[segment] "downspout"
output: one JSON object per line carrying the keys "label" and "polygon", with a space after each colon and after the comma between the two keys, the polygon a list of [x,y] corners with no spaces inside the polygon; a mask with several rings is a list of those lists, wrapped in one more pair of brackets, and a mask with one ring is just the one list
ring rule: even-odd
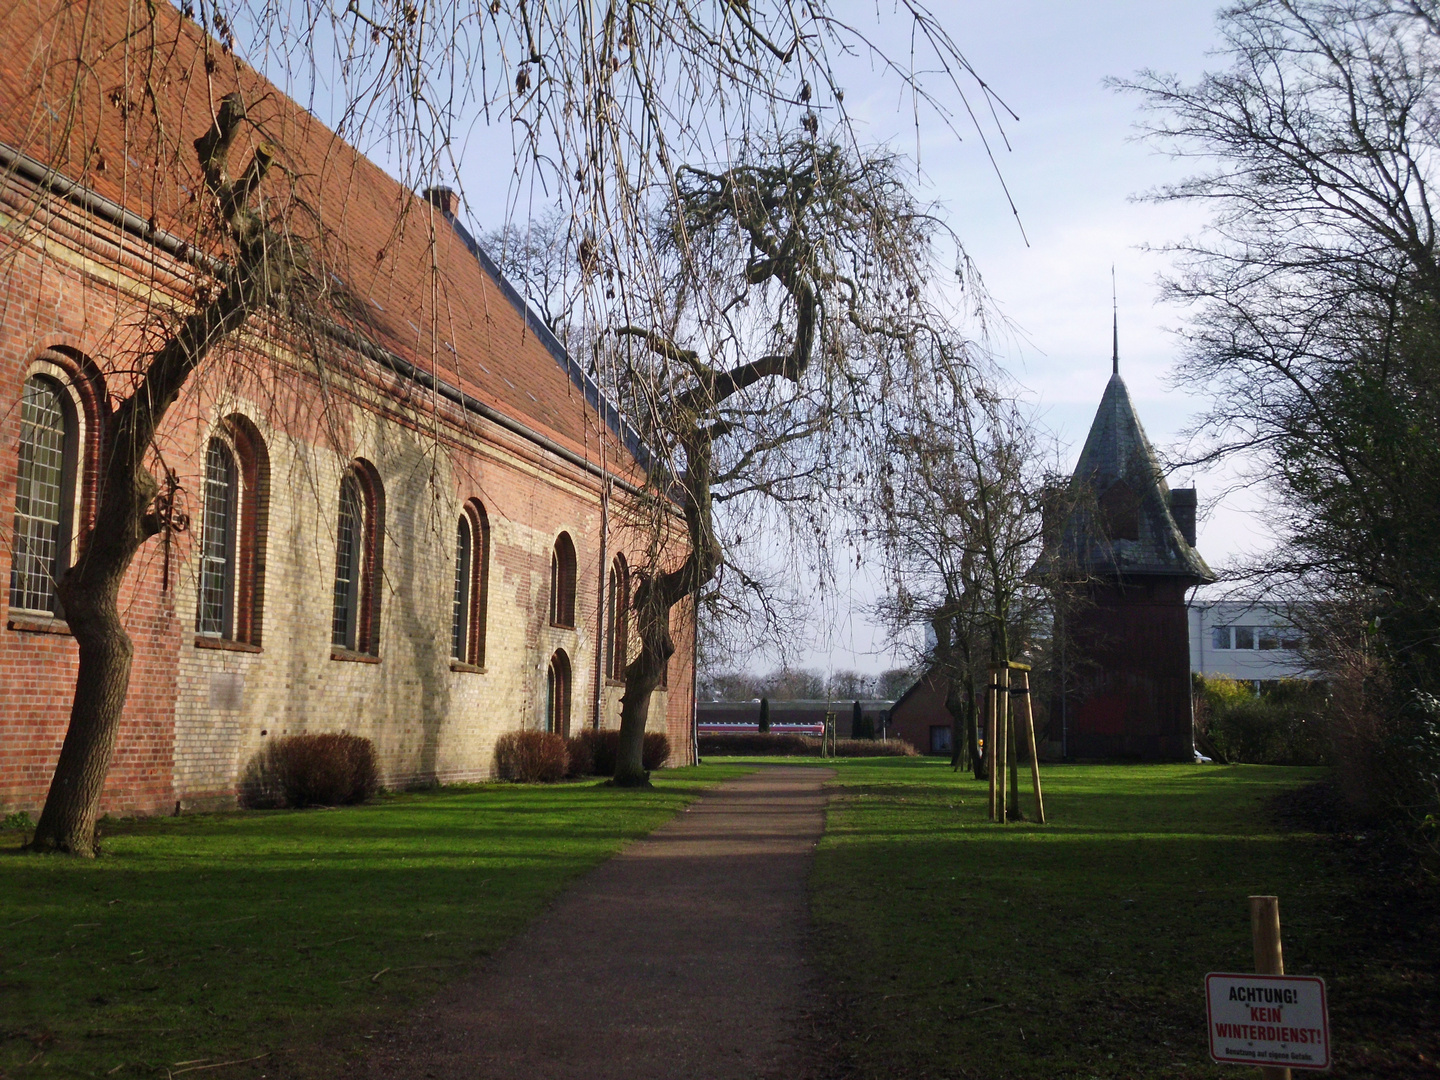
{"label": "downspout", "polygon": [[691,720],[691,750],[692,764],[697,766],[702,763],[698,751],[698,601],[699,591],[697,587],[692,597],[692,697]]}
{"label": "downspout", "polygon": [[[602,485],[601,496],[601,535],[600,542],[598,607],[595,668],[595,682],[592,725],[595,731],[600,731],[602,720],[602,698],[605,681],[604,662],[607,628],[605,623],[606,611],[606,591],[608,556],[608,517],[611,480],[607,476]],[[602,466],[604,461],[602,442],[601,451]]]}

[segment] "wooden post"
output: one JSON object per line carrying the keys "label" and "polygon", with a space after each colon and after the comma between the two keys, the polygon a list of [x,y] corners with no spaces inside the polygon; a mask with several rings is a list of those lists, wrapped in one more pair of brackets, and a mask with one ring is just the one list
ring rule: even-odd
{"label": "wooden post", "polygon": [[1025,733],[1027,738],[1038,822],[1044,824],[1046,820],[1044,809],[1033,721],[1033,715],[1028,682],[1028,671],[1018,671],[1019,686],[1018,693],[1021,698],[1021,706],[1023,710]]}
{"label": "wooden post", "polygon": [[998,678],[996,672],[992,667],[987,683],[986,698],[985,745],[984,749],[986,769],[988,776],[989,818],[993,821],[998,821],[997,812],[996,729],[996,706]]}
{"label": "wooden post", "polygon": [[[1278,898],[1274,896],[1249,896],[1252,927],[1252,940],[1256,973],[1266,975],[1284,975]],[[1259,1071],[1264,1080],[1291,1080],[1291,1070],[1287,1067],[1260,1067]]]}

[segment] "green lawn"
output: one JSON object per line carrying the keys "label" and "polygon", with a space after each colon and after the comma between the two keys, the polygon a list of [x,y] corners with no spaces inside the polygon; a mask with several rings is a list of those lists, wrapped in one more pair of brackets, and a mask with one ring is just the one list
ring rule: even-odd
{"label": "green lawn", "polygon": [[[102,826],[103,857],[92,862],[17,853],[19,833],[0,833],[0,1078],[89,1076],[299,1076],[344,1074],[344,1059],[398,1009],[435,990],[511,936],[570,880],[666,820],[711,784],[750,770],[722,764],[656,773],[654,792],[615,791],[590,782],[543,787],[495,785],[384,797],[370,805],[351,809],[240,813],[120,822]],[[255,1062],[214,1071],[195,1067],[260,1056]]]}
{"label": "green lawn", "polygon": [[1439,1026],[1434,938],[1378,905],[1353,856],[1328,839],[1278,832],[1265,805],[1275,794],[1323,775],[1321,770],[1206,766],[1058,766],[1044,770],[1049,826],[985,822],[986,787],[932,758],[830,762],[840,772],[812,879],[817,951],[832,993],[822,1030],[837,1074],[857,1078],[1242,1077],[1254,1072],[1208,1062],[1201,979],[1208,970],[1253,971],[1247,895],[1279,895],[1287,972],[1323,975],[1328,981],[1338,1076],[1434,1076]]}

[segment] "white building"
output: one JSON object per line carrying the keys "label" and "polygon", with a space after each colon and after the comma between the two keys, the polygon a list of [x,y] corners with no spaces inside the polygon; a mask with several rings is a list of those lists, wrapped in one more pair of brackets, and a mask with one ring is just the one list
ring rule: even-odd
{"label": "white building", "polygon": [[1300,633],[1279,608],[1242,601],[1193,602],[1189,608],[1191,670],[1203,676],[1223,676],[1244,681],[1264,682],[1285,679],[1312,678],[1299,655]]}

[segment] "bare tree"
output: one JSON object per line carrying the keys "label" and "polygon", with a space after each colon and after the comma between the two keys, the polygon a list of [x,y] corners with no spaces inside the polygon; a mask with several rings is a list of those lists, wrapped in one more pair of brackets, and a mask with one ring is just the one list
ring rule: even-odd
{"label": "bare tree", "polygon": [[[874,238],[874,224],[844,215],[884,209],[897,190],[893,158],[861,185],[837,63],[858,50],[894,78],[938,124],[977,115],[961,86],[964,78],[987,116],[1004,110],[927,8],[908,2],[903,11],[943,93],[937,96],[909,55],[899,64],[827,5],[685,2],[667,5],[416,2],[200,1],[183,5],[180,19],[198,22],[210,84],[248,79],[239,51],[289,93],[309,100],[353,146],[385,156],[411,187],[456,175],[457,131],[476,114],[512,124],[518,178],[555,186],[584,285],[581,324],[619,329],[634,348],[604,351],[624,360],[606,379],[625,387],[661,454],[656,519],[671,520],[677,490],[692,551],[682,567],[664,568],[659,553],[673,532],[656,531],[654,571],[637,590],[642,653],[631,666],[622,783],[637,779],[646,699],[670,653],[668,612],[712,577],[722,562],[713,529],[711,476],[739,477],[748,458],[778,450],[763,435],[731,459],[715,448],[738,430],[760,428],[756,385],[778,380],[801,388],[816,350],[842,350],[843,335],[884,336],[877,279],[826,261],[827,254],[855,255],[808,232],[807,214]],[[83,656],[69,732],[36,839],[37,847],[92,854],[95,815],[127,690],[131,651],[114,601],[133,554],[168,514],[155,447],[155,434],[182,388],[247,324],[290,338],[319,333],[312,323],[354,325],[325,265],[326,238],[300,201],[265,194],[280,174],[288,192],[303,176],[273,167],[286,148],[261,144],[237,173],[229,157],[255,103],[229,97],[194,150],[204,178],[192,242],[176,252],[191,268],[144,317],[133,385],[108,417],[98,529],[59,588]],[[46,39],[32,107],[62,103],[53,146],[85,141],[84,111],[104,93],[121,112],[126,158],[145,157],[149,180],[130,189],[137,221],[164,219],[188,139],[166,109],[165,63],[184,36],[169,8],[60,4],[6,13]],[[693,244],[700,237],[709,259],[751,248],[722,272],[761,307],[783,294],[789,329],[771,335],[780,348],[738,359],[748,330],[727,335],[737,351],[684,349],[676,341],[695,328],[696,293],[670,291],[673,269],[710,269]],[[780,416],[813,434],[822,428],[807,388],[781,403]],[[82,148],[70,161],[80,183],[107,164]],[[659,202],[677,208],[663,237],[649,234]],[[813,138],[804,155],[789,135],[797,122]],[[704,316],[730,326],[726,309],[709,298]],[[731,146],[785,146],[771,159]],[[683,160],[721,162],[714,172],[679,167]],[[830,310],[849,318],[849,331],[831,330]],[[847,377],[826,351],[825,377]],[[814,140],[823,120],[836,141]],[[123,73],[113,90],[101,69]]]}
{"label": "bare tree", "polygon": [[60,580],[58,592],[79,651],[77,684],[70,722],[50,790],[32,842],[36,849],[91,854],[101,791],[113,754],[128,686],[133,647],[120,615],[118,601],[122,580],[142,542],[161,531],[164,507],[156,504],[162,488],[151,470],[150,456],[156,432],[181,389],[221,341],[262,310],[282,308],[302,291],[294,241],[268,219],[259,191],[276,158],[274,148],[260,143],[239,175],[232,172],[231,153],[247,112],[240,93],[225,96],[210,129],[193,143],[215,216],[215,230],[224,238],[231,257],[215,276],[193,313],[183,316],[144,361],[135,386],[106,417],[109,444],[98,486],[97,513],[81,557]]}
{"label": "bare tree", "polygon": [[[1440,689],[1440,570],[1432,552],[1440,518],[1440,457],[1432,430],[1440,399],[1440,265],[1436,228],[1436,80],[1440,73],[1439,8],[1427,0],[1260,0],[1230,7],[1220,16],[1227,67],[1207,73],[1194,86],[1149,71],[1119,86],[1140,95],[1153,115],[1147,135],[1170,152],[1205,163],[1196,176],[1153,194],[1158,201],[1193,201],[1214,210],[1207,232],[1175,249],[1180,268],[1167,292],[1196,311],[1181,372],[1215,401],[1200,425],[1210,459],[1243,452],[1278,500],[1283,541],[1262,565],[1240,568],[1284,593],[1304,595],[1321,610],[1342,611],[1364,597],[1392,693],[1367,698],[1388,717],[1390,742],[1431,748],[1375,772],[1376,789],[1414,802],[1403,811],[1421,821],[1436,806],[1432,786],[1419,776],[1440,753],[1440,740],[1426,698]],[[1361,669],[1349,648],[1337,650],[1337,679]]]}
{"label": "bare tree", "polygon": [[636,591],[639,653],[627,668],[617,784],[644,783],[640,751],[650,696],[674,647],[669,634],[670,610],[710,582],[726,559],[715,521],[715,504],[768,502],[811,522],[843,459],[835,447],[876,408],[893,373],[911,370],[917,340],[934,316],[927,297],[932,222],[913,200],[892,154],[855,155],[842,145],[801,132],[774,149],[747,149],[737,161],[715,168],[686,167],[680,171],[676,198],[657,234],[668,238],[671,271],[664,291],[669,318],[662,326],[625,324],[614,332],[626,349],[619,387],[649,444],[657,449],[655,474],[683,514],[690,551],[681,566],[653,568]]}
{"label": "bare tree", "polygon": [[1051,609],[1044,582],[1031,572],[1044,549],[1045,507],[1057,487],[1055,473],[1047,468],[1039,426],[1014,397],[987,386],[974,362],[955,363],[965,350],[941,338],[931,379],[917,385],[886,431],[885,460],[878,473],[866,533],[884,553],[889,590],[879,609],[897,634],[922,626],[932,627],[936,641],[928,665],[948,683],[946,703],[953,724],[952,761],[957,768],[968,759],[978,779],[987,774],[978,749],[978,706],[990,663],[1026,658]]}

